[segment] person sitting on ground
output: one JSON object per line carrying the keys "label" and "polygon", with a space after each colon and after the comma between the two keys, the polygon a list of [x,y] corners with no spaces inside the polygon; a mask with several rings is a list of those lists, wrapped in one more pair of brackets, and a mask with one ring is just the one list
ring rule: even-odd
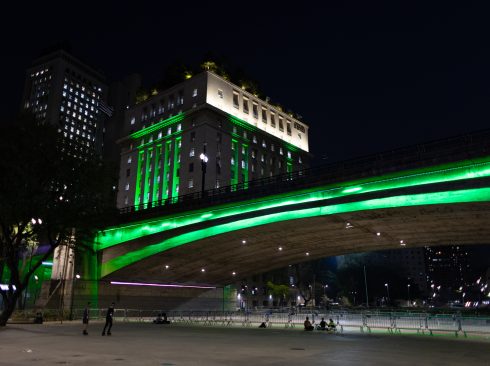
{"label": "person sitting on ground", "polygon": [[320,330],[325,330],[326,326],[326,322],[325,322],[324,318],[322,318],[320,323],[319,325],[320,329],[319,327]]}
{"label": "person sitting on ground", "polygon": [[162,314],[160,313],[159,313],[156,318],[157,319],[153,320],[153,323],[158,324],[162,324],[163,320],[162,318]]}
{"label": "person sitting on ground", "polygon": [[267,327],[265,322],[262,322],[259,326],[259,328],[266,328]]}
{"label": "person sitting on ground", "polygon": [[328,325],[328,330],[330,331],[334,331],[336,330],[336,326],[333,320],[330,317]]}
{"label": "person sitting on ground", "polygon": [[312,331],[314,328],[310,321],[309,322],[309,317],[306,317],[305,321],[304,322],[304,330],[307,331]]}

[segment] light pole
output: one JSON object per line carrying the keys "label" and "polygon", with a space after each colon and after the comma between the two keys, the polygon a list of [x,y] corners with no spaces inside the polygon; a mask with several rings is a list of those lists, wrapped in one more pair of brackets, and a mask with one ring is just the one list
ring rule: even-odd
{"label": "light pole", "polygon": [[408,306],[410,306],[410,286],[412,285],[408,284],[407,284],[408,300]]}
{"label": "light pole", "polygon": [[207,166],[208,158],[206,154],[206,144],[204,144],[203,147],[203,153],[200,154],[201,163],[202,173],[202,191],[201,189],[202,194],[204,194],[205,188],[205,180],[206,170]]}
{"label": "light pole", "polygon": [[389,302],[390,299],[389,288],[389,284],[387,283],[385,283],[385,286],[387,290],[387,298]]}
{"label": "light pole", "polygon": [[368,291],[367,282],[366,269],[364,264],[363,268],[364,276],[365,287],[366,297],[366,308],[369,308],[369,304]]}

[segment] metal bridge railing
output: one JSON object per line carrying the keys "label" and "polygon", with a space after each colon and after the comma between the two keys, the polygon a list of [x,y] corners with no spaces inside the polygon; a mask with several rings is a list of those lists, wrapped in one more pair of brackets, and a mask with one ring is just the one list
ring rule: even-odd
{"label": "metal bridge railing", "polygon": [[252,197],[274,193],[280,193],[300,188],[305,188],[320,184],[326,184],[373,176],[404,170],[490,155],[490,129],[439,140],[413,146],[405,147],[366,156],[319,166],[232,185],[165,199],[120,209],[120,217],[122,221],[129,216],[134,217],[152,215],[163,210],[167,213],[185,210]]}

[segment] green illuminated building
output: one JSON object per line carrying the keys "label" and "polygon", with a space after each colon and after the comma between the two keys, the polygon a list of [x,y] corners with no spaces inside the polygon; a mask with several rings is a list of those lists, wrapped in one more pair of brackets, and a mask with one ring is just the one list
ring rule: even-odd
{"label": "green illuminated building", "polygon": [[[137,206],[141,208],[151,207],[173,201],[176,197],[215,188],[219,188],[307,168],[309,160],[308,145],[308,126],[291,115],[243,90],[238,86],[210,72],[203,72],[169,89],[153,95],[149,98],[127,110],[123,133],[125,137],[120,140],[121,150],[118,207]],[[203,171],[202,153],[207,159],[205,175]]]}

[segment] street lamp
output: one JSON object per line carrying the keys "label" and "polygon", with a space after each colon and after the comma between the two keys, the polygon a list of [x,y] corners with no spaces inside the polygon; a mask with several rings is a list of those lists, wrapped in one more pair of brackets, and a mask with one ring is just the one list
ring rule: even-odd
{"label": "street lamp", "polygon": [[385,286],[387,290],[387,295],[388,301],[390,299],[389,288],[389,284],[387,283],[385,283]]}
{"label": "street lamp", "polygon": [[203,153],[200,154],[201,163],[202,173],[202,192],[204,195],[205,185],[205,180],[206,170],[207,166],[208,158],[206,154],[206,144],[204,144],[203,147]]}
{"label": "street lamp", "polygon": [[412,285],[408,284],[407,284],[408,300],[408,304],[410,307],[410,286]]}

